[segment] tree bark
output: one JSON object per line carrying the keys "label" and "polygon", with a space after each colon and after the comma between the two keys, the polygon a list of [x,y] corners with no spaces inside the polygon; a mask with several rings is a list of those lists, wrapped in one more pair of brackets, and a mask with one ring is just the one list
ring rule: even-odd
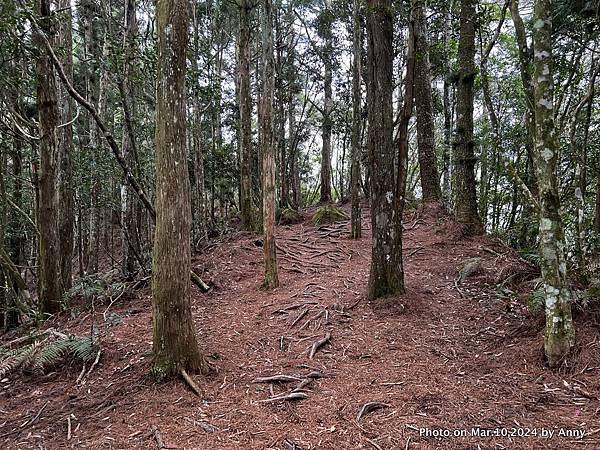
{"label": "tree bark", "polygon": [[540,209],[540,253],[545,294],[546,327],[544,346],[548,364],[552,367],[558,366],[569,353],[574,344],[575,334],[571,312],[571,294],[567,284],[567,271],[564,251],[565,245],[563,227],[560,212],[560,199],[556,172],[558,155],[558,147],[554,122],[554,90],[553,75],[551,0],[536,0],[534,4],[533,32],[534,38],[534,104],[536,131],[535,150],[535,162],[537,173]]}
{"label": "tree bark", "polygon": [[250,15],[252,6],[248,0],[241,0],[239,10],[239,79],[240,133],[241,137],[240,148],[241,175],[240,206],[243,230],[251,231],[256,228],[254,210],[252,198],[252,154],[251,121],[250,70]]}
{"label": "tree bark", "polygon": [[263,166],[263,231],[264,235],[263,244],[265,268],[265,274],[263,285],[264,289],[272,289],[279,286],[278,271],[276,253],[275,230],[275,152],[273,134],[273,113],[274,71],[273,36],[272,26],[273,22],[272,0],[262,0],[261,22],[262,36],[262,66],[263,74],[262,78],[263,86],[261,101],[261,135]]}
{"label": "tree bark", "polygon": [[333,101],[332,96],[333,49],[333,25],[334,17],[333,12],[330,8],[329,0],[325,0],[325,6],[318,19],[319,22],[318,27],[319,34],[324,41],[324,46],[322,50],[322,56],[324,71],[324,100],[322,130],[322,146],[320,180],[320,203],[328,203],[332,201],[331,180],[332,176],[331,155],[331,147],[332,121],[331,117]]}
{"label": "tree bark", "polygon": [[[39,133],[40,137],[39,146],[40,159],[39,178],[39,211],[38,215],[40,235],[39,250],[39,272],[38,291],[40,310],[42,314],[50,315],[58,312],[62,293],[61,289],[60,266],[60,253],[58,227],[58,198],[56,186],[57,178],[57,159],[59,153],[57,135],[57,128],[59,115],[56,84],[54,71],[47,51],[43,44],[39,44],[40,53],[36,61],[37,101],[39,117]],[[36,0],[36,12],[42,20],[42,29],[51,39],[54,34],[49,20],[50,14],[50,0]]]}
{"label": "tree bark", "polygon": [[413,0],[413,7],[415,31],[415,85],[414,89],[417,120],[417,134],[419,167],[423,202],[440,202],[441,194],[437,164],[434,132],[435,128],[429,56],[429,48],[424,0]]}
{"label": "tree bark", "polygon": [[[125,127],[122,140],[122,149],[123,157],[130,167],[134,167],[136,161],[133,124],[135,118],[136,106],[134,84],[136,73],[134,60],[135,56],[137,31],[136,14],[136,0],[124,0],[124,33],[123,42],[124,70],[122,91],[123,103],[126,107],[129,120],[125,120]],[[135,271],[135,253],[139,253],[138,230],[136,229],[135,210],[134,206],[135,196],[125,176],[123,176],[120,187],[121,201],[121,234],[122,264],[121,271],[124,279],[131,279]]]}
{"label": "tree bark", "polygon": [[[72,285],[72,266],[74,243],[74,222],[73,167],[72,161],[73,155],[73,102],[70,95],[62,84],[58,84],[59,119],[60,125],[58,136],[58,222],[60,262],[59,267],[63,292],[68,291]],[[70,8],[70,0],[57,0],[57,8],[63,11],[58,22],[57,46],[60,53],[61,62],[67,76],[71,80],[73,79],[72,16]]]}
{"label": "tree bark", "polygon": [[469,234],[479,234],[483,232],[481,220],[478,214],[477,205],[475,169],[476,159],[474,155],[473,126],[474,79],[476,74],[474,62],[475,50],[475,23],[476,17],[475,0],[461,0],[460,25],[460,30],[458,54],[459,64],[459,74],[457,94],[457,125],[455,147],[455,169],[456,203],[455,209],[457,221],[465,226],[465,231]]}
{"label": "tree bark", "polygon": [[360,140],[361,128],[361,81],[360,77],[361,69],[361,56],[362,42],[360,18],[360,0],[354,0],[353,5],[353,54],[352,77],[352,126],[351,149],[351,239],[360,239],[362,234],[361,221],[360,188],[360,164],[361,144]]}
{"label": "tree bark", "polygon": [[398,212],[398,204],[402,199],[402,191],[394,194],[395,188],[394,165],[390,162],[394,160],[393,131],[392,69],[393,61],[393,25],[391,0],[369,0],[367,7],[368,64],[368,115],[369,121],[368,138],[369,161],[371,169],[372,256],[368,289],[368,297],[373,299],[389,295],[396,295],[404,293],[404,281],[402,261],[402,227],[401,216]]}
{"label": "tree bark", "polygon": [[155,163],[156,167],[156,224],[153,255],[153,372],[158,379],[183,370],[195,371],[204,368],[204,361],[199,351],[195,333],[190,300],[190,278],[191,258],[190,249],[191,207],[186,148],[186,95],[185,82],[188,33],[187,4],[186,0],[156,0],[156,11],[158,46],[156,125],[155,137],[156,147]]}

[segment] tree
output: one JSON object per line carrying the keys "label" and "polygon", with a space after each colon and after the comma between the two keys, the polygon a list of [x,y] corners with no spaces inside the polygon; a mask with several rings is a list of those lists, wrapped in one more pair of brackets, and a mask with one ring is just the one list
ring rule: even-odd
{"label": "tree", "polygon": [[362,42],[360,16],[360,4],[359,0],[353,0],[353,24],[352,28],[353,44],[352,87],[352,126],[351,151],[351,237],[358,240],[361,236],[361,219],[360,196],[360,178],[361,130],[361,64]]}
{"label": "tree", "polygon": [[[125,123],[122,141],[122,153],[130,168],[136,167],[135,133],[133,126],[136,110],[136,104],[134,84],[136,73],[134,60],[135,56],[137,31],[136,12],[136,0],[125,0],[124,11],[123,62],[124,66],[123,75],[122,91],[125,119]],[[132,279],[135,269],[135,255],[139,253],[140,248],[138,240],[138,234],[135,217],[135,196],[125,176],[121,182],[121,222],[122,234],[121,239],[122,255],[122,276],[126,279]]]}
{"label": "tree", "polygon": [[427,26],[424,0],[413,0],[413,6],[415,37],[415,50],[416,54],[415,65],[414,89],[417,118],[418,155],[423,202],[433,201],[438,203],[441,199],[441,194],[435,149],[434,115],[429,56],[429,46],[427,34]]}
{"label": "tree", "polygon": [[263,166],[263,244],[265,268],[265,275],[263,285],[264,289],[272,289],[279,286],[278,271],[276,253],[275,230],[275,152],[273,134],[273,107],[274,73],[273,34],[272,26],[273,22],[272,0],[262,0],[261,22],[262,36],[262,79],[263,87],[261,99],[261,112],[260,116],[261,126],[261,135]]}
{"label": "tree", "polygon": [[465,226],[465,231],[470,234],[480,234],[483,230],[477,208],[475,168],[476,159],[474,153],[473,124],[474,82],[476,74],[474,62],[475,48],[475,21],[476,13],[475,8],[476,0],[461,0],[459,48],[458,49],[459,69],[457,95],[457,107],[456,140],[454,144],[455,162],[456,217],[457,221]]}
{"label": "tree", "polygon": [[564,250],[565,246],[556,170],[557,166],[558,152],[554,122],[554,98],[551,0],[536,0],[534,6],[533,32],[534,38],[534,73],[533,80],[536,135],[535,144],[535,162],[539,190],[540,222],[539,228],[540,240],[540,256],[545,295],[546,326],[544,346],[548,364],[552,367],[559,365],[574,345],[575,333],[571,312],[571,295],[567,283],[567,272]]}
{"label": "tree", "polygon": [[320,13],[317,19],[318,23],[317,29],[320,36],[324,42],[321,52],[321,58],[323,62],[324,74],[324,80],[323,84],[324,92],[324,104],[322,112],[323,116],[322,129],[322,151],[321,156],[320,187],[320,203],[326,203],[331,202],[332,198],[331,189],[331,179],[332,175],[331,160],[332,110],[333,103],[332,92],[333,50],[333,28],[334,16],[331,6],[331,0],[324,0],[324,8]]}
{"label": "tree", "polygon": [[252,5],[246,0],[241,0],[239,7],[239,46],[238,50],[239,66],[239,99],[240,121],[240,170],[241,174],[240,207],[242,226],[244,230],[250,231],[256,228],[252,195],[252,157],[251,118],[250,77],[250,16]]}
{"label": "tree", "polygon": [[[38,224],[40,233],[39,246],[39,272],[38,293],[40,301],[40,313],[45,314],[54,314],[59,310],[62,291],[59,265],[60,255],[58,226],[58,198],[56,189],[57,177],[57,163],[58,151],[57,128],[59,115],[56,83],[54,70],[46,47],[40,43],[39,47],[40,51],[36,63],[37,101],[39,116],[39,132],[40,136],[39,145],[40,162],[39,171],[39,203]],[[41,20],[41,31],[48,35],[51,43],[54,32],[49,18],[51,14],[49,0],[36,0],[36,11]],[[38,41],[42,38],[38,34]]]}
{"label": "tree", "polygon": [[393,26],[391,0],[369,0],[367,7],[368,65],[368,148],[371,173],[371,215],[373,242],[368,294],[371,299],[389,295],[396,295],[404,293],[404,281],[402,261],[402,228],[401,217],[397,209],[404,193],[395,191],[394,167],[390,162],[394,160],[394,150],[392,134],[393,126],[393,106],[392,102]]}
{"label": "tree", "polygon": [[198,348],[191,311],[190,290],[191,245],[190,240],[191,216],[190,185],[188,174],[186,147],[186,107],[185,94],[186,52],[188,37],[187,1],[183,0],[157,0],[156,7],[157,33],[158,37],[157,68],[156,128],[155,132],[156,152],[155,160],[156,170],[156,224],[153,255],[153,372],[158,379],[183,370],[205,370],[205,364]]}
{"label": "tree", "polygon": [[[65,292],[72,287],[72,266],[75,216],[74,214],[73,177],[73,102],[70,95],[62,84],[58,84],[57,88],[59,108],[58,151],[57,178],[58,200],[58,212],[59,254],[59,267],[61,278],[61,290]],[[57,5],[58,10],[62,11],[60,20],[58,21],[57,46],[61,56],[61,62],[67,76],[72,80],[73,74],[72,17],[70,7],[70,0],[58,0]]]}

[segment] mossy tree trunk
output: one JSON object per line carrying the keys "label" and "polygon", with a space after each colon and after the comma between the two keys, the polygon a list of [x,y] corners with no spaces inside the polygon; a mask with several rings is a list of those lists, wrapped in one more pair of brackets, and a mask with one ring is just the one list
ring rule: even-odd
{"label": "mossy tree trunk", "polygon": [[424,202],[440,202],[441,194],[436,156],[434,115],[429,56],[429,46],[427,32],[427,24],[425,10],[425,0],[413,0],[413,4],[415,43],[415,66],[414,89],[417,123],[418,158],[419,162],[421,187]]}
{"label": "mossy tree trunk", "polygon": [[371,172],[372,254],[368,292],[368,296],[372,299],[389,295],[396,295],[404,293],[404,281],[402,261],[402,225],[398,207],[403,193],[396,192],[393,160],[395,154],[392,135],[393,127],[392,79],[393,51],[393,24],[391,0],[369,0],[367,5],[368,69],[368,147]]}
{"label": "mossy tree trunk", "polygon": [[190,185],[188,173],[186,147],[186,91],[185,87],[186,51],[188,38],[187,2],[183,0],[157,0],[156,7],[158,46],[156,125],[155,135],[156,147],[155,161],[156,171],[156,224],[153,257],[153,373],[160,379],[183,369],[193,371],[203,368],[203,359],[198,348],[191,311],[190,288],[191,249],[190,242],[191,216]]}
{"label": "mossy tree trunk", "polygon": [[457,94],[457,105],[456,140],[454,144],[455,162],[454,182],[456,194],[456,202],[455,209],[457,222],[465,225],[466,231],[470,234],[478,234],[483,232],[481,221],[478,212],[476,189],[475,167],[476,159],[474,155],[473,124],[474,81],[476,75],[474,61],[475,49],[476,0],[461,0],[459,45],[458,49],[459,71]]}
{"label": "mossy tree trunk", "polygon": [[360,184],[361,128],[361,58],[362,42],[360,18],[360,0],[354,0],[353,5],[353,55],[352,78],[352,125],[351,150],[351,239],[360,239],[362,234],[361,225]]}
{"label": "mossy tree trunk", "polygon": [[554,123],[554,85],[553,80],[551,0],[536,0],[534,6],[533,32],[534,40],[534,74],[533,78],[536,133],[535,146],[535,162],[539,193],[540,215],[540,255],[542,263],[542,277],[544,281],[545,298],[546,326],[544,347],[548,363],[551,367],[558,366],[574,345],[575,333],[571,312],[571,294],[567,284],[564,232],[560,212],[560,199],[556,172],[558,155],[558,148]]}
{"label": "mossy tree trunk", "polygon": [[[38,224],[40,233],[39,252],[39,273],[38,290],[40,309],[40,314],[54,314],[59,310],[61,297],[60,256],[58,225],[57,163],[59,151],[58,147],[57,130],[59,115],[57,99],[57,90],[54,70],[48,53],[44,45],[40,44],[38,57],[36,63],[37,101],[39,116],[39,153],[40,157],[39,180],[39,203]],[[49,41],[53,45],[55,34],[49,19],[51,14],[49,0],[36,0],[36,10],[42,30],[48,37]]]}
{"label": "mossy tree trunk", "polygon": [[262,69],[263,73],[262,80],[263,86],[261,100],[261,134],[263,169],[263,231],[264,235],[263,244],[265,268],[265,275],[263,285],[264,289],[272,289],[279,286],[278,271],[276,253],[275,230],[275,152],[273,134],[273,110],[274,76],[273,33],[272,27],[273,21],[272,0],[262,0],[261,22],[262,36]]}

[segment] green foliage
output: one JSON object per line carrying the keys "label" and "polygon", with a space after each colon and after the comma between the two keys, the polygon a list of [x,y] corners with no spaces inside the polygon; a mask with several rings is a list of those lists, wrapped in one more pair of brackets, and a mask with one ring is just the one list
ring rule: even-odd
{"label": "green foliage", "polygon": [[536,285],[534,290],[530,294],[527,299],[527,304],[529,311],[533,314],[537,314],[543,312],[545,307],[545,292],[543,284],[539,281]]}
{"label": "green foliage", "polygon": [[[97,349],[90,337],[72,336],[50,333],[42,340],[35,340],[31,343],[12,349],[0,349],[0,378],[15,372],[18,370],[42,374],[48,369],[54,367],[68,357],[86,363],[92,361],[97,353]],[[33,338],[41,336],[39,334]]]}
{"label": "green foliage", "polygon": [[345,211],[330,205],[325,206],[317,210],[312,219],[312,223],[315,225],[319,225],[338,222],[348,220],[349,218]]}
{"label": "green foliage", "polygon": [[278,224],[288,225],[300,222],[300,216],[297,210],[287,207],[282,209],[277,209],[276,214],[276,219]]}

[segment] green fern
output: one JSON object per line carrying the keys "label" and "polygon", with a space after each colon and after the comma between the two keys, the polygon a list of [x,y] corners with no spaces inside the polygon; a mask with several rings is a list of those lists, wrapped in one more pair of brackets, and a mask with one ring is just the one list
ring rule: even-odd
{"label": "green fern", "polygon": [[531,313],[539,313],[544,311],[545,305],[545,292],[544,287],[542,283],[538,283],[535,289],[530,293],[528,300],[528,307]]}
{"label": "green fern", "polygon": [[41,341],[36,341],[13,350],[0,350],[0,379],[8,374],[16,372],[18,370],[27,370],[36,373],[44,373],[47,368],[55,366],[69,356],[85,363],[90,362],[94,359],[97,350],[90,337],[72,336],[64,336],[49,335],[51,336]]}
{"label": "green fern", "polygon": [[539,254],[537,253],[523,253],[522,256],[523,259],[537,267],[541,267],[541,258]]}

